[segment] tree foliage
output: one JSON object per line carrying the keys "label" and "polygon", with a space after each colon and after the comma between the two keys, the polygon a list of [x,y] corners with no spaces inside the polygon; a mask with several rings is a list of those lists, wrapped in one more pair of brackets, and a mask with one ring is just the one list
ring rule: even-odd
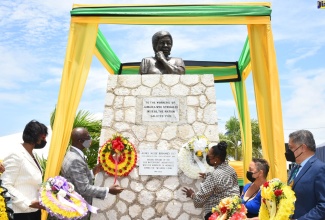
{"label": "tree foliage", "polygon": [[[219,136],[220,141],[222,140],[227,142],[228,146],[228,157],[232,157],[236,160],[242,160],[243,157],[242,152],[242,144],[240,126],[239,120],[234,116],[233,116],[227,121],[225,126],[226,130],[225,134],[220,133]],[[260,138],[258,121],[254,119],[251,120],[252,134],[252,153],[254,158],[260,158],[262,157],[261,148],[261,143]]]}
{"label": "tree foliage", "polygon": [[251,121],[252,137],[252,153],[253,158],[262,158],[262,149],[260,137],[259,126],[258,121],[256,119],[252,119]]}
{"label": "tree foliage", "polygon": [[[97,164],[97,160],[99,147],[99,143],[101,128],[102,120],[99,120],[95,118],[93,114],[92,114],[88,111],[83,110],[79,110],[77,114],[74,119],[73,128],[79,127],[83,127],[87,129],[92,139],[91,147],[84,152],[87,158],[87,162],[89,167],[92,168]],[[46,163],[48,161],[44,158],[38,158],[38,160],[42,166],[43,170],[47,169],[46,168]],[[53,124],[54,124],[56,108],[55,108],[53,112],[51,114],[50,121],[50,125],[53,130]],[[71,146],[71,142],[69,142],[69,146]]]}

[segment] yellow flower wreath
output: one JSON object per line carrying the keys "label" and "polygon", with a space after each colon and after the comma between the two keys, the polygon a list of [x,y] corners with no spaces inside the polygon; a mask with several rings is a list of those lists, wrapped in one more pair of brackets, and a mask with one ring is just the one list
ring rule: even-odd
{"label": "yellow flower wreath", "polygon": [[60,176],[55,176],[57,177],[50,178],[44,183],[42,185],[40,189],[40,203],[45,207],[47,211],[50,215],[55,217],[58,219],[78,219],[84,217],[88,211],[88,207],[87,203],[78,193],[74,191],[74,186],[70,183],[64,178]]}
{"label": "yellow flower wreath", "polygon": [[6,211],[6,207],[5,200],[2,194],[3,192],[3,190],[1,186],[0,187],[0,220],[8,220],[8,215]]}
{"label": "yellow flower wreath", "polygon": [[263,220],[279,220],[288,219],[294,212],[294,205],[296,198],[294,193],[290,186],[283,183],[278,179],[272,179],[261,186],[261,193],[262,201],[261,206],[259,212],[259,218]]}

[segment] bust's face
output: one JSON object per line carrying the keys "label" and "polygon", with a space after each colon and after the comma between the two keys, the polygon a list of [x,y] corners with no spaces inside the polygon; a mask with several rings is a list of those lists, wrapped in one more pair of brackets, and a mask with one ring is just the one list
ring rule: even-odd
{"label": "bust's face", "polygon": [[164,54],[166,58],[169,54],[170,55],[171,50],[172,46],[172,39],[171,41],[170,37],[166,36],[160,39],[159,40],[157,44],[155,50],[156,48],[156,52],[161,51],[164,53]]}

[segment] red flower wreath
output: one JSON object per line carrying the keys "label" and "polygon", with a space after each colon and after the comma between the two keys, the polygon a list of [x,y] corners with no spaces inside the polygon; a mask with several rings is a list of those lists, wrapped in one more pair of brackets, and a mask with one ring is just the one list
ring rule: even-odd
{"label": "red flower wreath", "polygon": [[115,134],[112,138],[107,141],[101,148],[99,152],[99,156],[98,158],[105,172],[110,175],[115,176],[115,181],[117,176],[127,176],[132,170],[135,167],[137,159],[137,154],[134,145],[126,138],[119,134]]}

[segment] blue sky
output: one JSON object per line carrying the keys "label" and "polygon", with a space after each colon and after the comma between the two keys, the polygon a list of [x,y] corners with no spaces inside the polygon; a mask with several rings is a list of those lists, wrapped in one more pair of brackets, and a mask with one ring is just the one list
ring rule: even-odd
{"label": "blue sky", "polygon": [[[34,1],[0,0],[0,112],[1,121],[0,132],[0,137],[22,131],[26,123],[34,119],[49,125],[50,112],[54,109],[57,100],[66,49],[70,18],[70,12],[73,3],[94,3],[94,1],[64,1],[60,0]],[[317,9],[317,1],[313,0],[306,1],[280,0],[271,1],[272,7],[272,26],[279,72],[284,126],[284,133],[286,142],[289,133],[298,129],[307,129],[314,133],[316,144],[325,142],[325,69],[324,63],[325,51],[325,9]],[[173,35],[174,43],[171,55],[190,60],[225,61],[238,61],[247,33],[246,26],[235,25],[231,26],[149,26],[115,25],[100,25],[101,29],[113,49],[122,62],[133,62],[152,55],[151,37],[157,30],[167,30]],[[78,109],[88,110],[100,118],[104,108],[105,88],[108,74],[94,56],[86,87]],[[224,124],[236,111],[231,91],[228,84],[216,84],[217,109],[220,132],[224,132]],[[247,80],[250,109],[252,118],[257,118],[251,76]],[[157,4],[162,2],[154,0],[146,1],[99,1],[95,3],[128,4],[126,3]],[[173,1],[165,0],[164,3],[217,3],[230,1]]]}

